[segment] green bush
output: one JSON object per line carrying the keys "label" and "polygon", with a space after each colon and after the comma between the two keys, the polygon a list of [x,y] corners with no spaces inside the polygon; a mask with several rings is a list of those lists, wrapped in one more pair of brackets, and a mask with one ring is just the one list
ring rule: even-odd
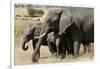
{"label": "green bush", "polygon": [[44,11],[42,9],[36,10],[38,9],[30,9],[29,11],[29,15],[32,17],[36,17],[44,15]]}
{"label": "green bush", "polygon": [[34,17],[37,11],[35,9],[31,9],[29,12],[29,15],[32,17]]}
{"label": "green bush", "polygon": [[44,11],[40,9],[37,11],[38,16],[39,15],[40,16],[44,15]]}

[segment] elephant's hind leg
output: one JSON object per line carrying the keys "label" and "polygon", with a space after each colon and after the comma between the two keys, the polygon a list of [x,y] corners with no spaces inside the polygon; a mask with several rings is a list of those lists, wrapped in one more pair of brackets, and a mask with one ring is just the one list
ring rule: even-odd
{"label": "elephant's hind leg", "polygon": [[74,41],[74,57],[78,57],[79,55],[80,43],[79,41]]}

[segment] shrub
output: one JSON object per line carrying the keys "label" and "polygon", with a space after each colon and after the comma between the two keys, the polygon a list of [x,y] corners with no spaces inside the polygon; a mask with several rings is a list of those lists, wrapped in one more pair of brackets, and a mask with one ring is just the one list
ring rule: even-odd
{"label": "shrub", "polygon": [[35,9],[31,9],[30,11],[29,9],[29,15],[32,17],[34,17],[37,11]]}
{"label": "shrub", "polygon": [[31,17],[36,17],[44,15],[44,11],[42,9],[36,10],[38,9],[32,9],[28,10],[30,12],[28,12]]}
{"label": "shrub", "polygon": [[40,10],[37,11],[37,14],[40,16],[44,15],[44,11],[40,9]]}

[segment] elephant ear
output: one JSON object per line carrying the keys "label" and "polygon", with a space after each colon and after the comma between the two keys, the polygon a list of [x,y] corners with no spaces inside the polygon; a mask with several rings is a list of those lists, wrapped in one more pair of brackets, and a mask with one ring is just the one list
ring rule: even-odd
{"label": "elephant ear", "polygon": [[68,27],[72,25],[72,15],[68,7],[67,9],[65,9],[63,10],[62,15],[60,19],[59,26],[59,33],[58,34],[60,35],[64,33],[65,33],[65,31]]}
{"label": "elephant ear", "polygon": [[[45,18],[43,26],[42,24],[42,28],[43,32],[42,30],[40,34],[42,34],[46,32],[49,25],[47,25],[53,22],[54,23],[55,23],[56,26],[59,25],[58,22],[54,22],[52,21],[58,20],[59,21],[62,13],[62,9],[60,8],[55,9],[57,8],[53,8],[49,9],[49,10],[46,17]],[[50,22],[51,20],[52,22]],[[54,17],[56,18],[53,18]]]}

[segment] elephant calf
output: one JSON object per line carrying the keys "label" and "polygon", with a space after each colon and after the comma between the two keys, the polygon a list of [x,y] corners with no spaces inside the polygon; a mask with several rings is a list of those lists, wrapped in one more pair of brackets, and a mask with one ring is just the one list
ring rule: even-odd
{"label": "elephant calf", "polygon": [[[23,50],[27,50],[28,49],[28,45],[27,47],[25,46],[27,42],[29,42],[31,39],[32,41],[33,50],[35,50],[36,46],[36,44],[38,40],[41,36],[37,37],[35,37],[35,34],[38,34],[39,32],[38,30],[38,33],[36,33],[36,29],[38,28],[31,26],[30,25],[24,35],[23,39],[22,40],[22,48]],[[56,47],[54,43],[54,36],[52,31],[51,34],[50,32],[47,36],[46,34],[45,37],[44,37],[42,42],[40,43],[45,46],[46,45],[47,46],[48,44],[49,49],[52,54],[56,52]],[[38,52],[39,54],[40,54],[40,52]],[[39,56],[40,56],[40,55],[39,55]]]}

